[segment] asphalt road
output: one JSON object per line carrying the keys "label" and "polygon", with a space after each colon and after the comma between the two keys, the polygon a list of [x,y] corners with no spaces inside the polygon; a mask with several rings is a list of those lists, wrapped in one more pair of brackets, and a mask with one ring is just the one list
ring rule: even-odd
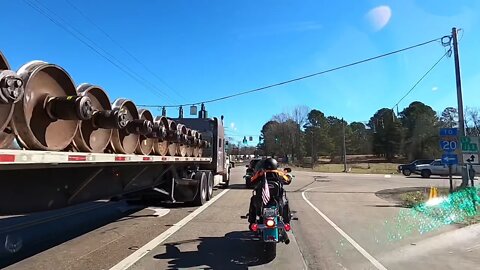
{"label": "asphalt road", "polygon": [[276,258],[270,261],[264,259],[262,243],[253,240],[246,220],[239,217],[246,214],[251,191],[243,188],[243,167],[233,169],[231,189],[217,189],[215,200],[202,208],[185,207],[181,204],[149,206],[129,205],[124,202],[96,202],[56,211],[20,217],[4,217],[0,219],[0,239],[4,244],[0,252],[0,266],[9,269],[125,269],[177,269],[181,268],[202,269],[437,269],[477,269],[480,262],[480,226],[462,228],[452,225],[443,225],[425,230],[425,225],[433,223],[428,217],[417,215],[412,210],[400,207],[396,202],[378,193],[383,190],[406,187],[448,186],[448,179],[436,179],[406,178],[402,176],[329,174],[298,171],[292,184],[287,187],[291,208],[298,220],[292,221],[291,241],[289,245],[279,244]]}

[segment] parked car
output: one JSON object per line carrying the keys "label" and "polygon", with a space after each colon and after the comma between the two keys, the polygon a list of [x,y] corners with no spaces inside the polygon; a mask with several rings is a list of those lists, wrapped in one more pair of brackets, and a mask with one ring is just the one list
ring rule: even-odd
{"label": "parked car", "polygon": [[415,170],[417,165],[428,164],[432,163],[435,160],[431,159],[418,159],[420,160],[415,160],[408,164],[403,164],[398,166],[398,172],[401,173],[406,176],[410,176]]}

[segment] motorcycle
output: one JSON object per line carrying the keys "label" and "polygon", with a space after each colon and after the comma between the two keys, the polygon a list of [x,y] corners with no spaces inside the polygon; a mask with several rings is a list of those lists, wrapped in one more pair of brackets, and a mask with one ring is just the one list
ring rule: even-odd
{"label": "motorcycle", "polygon": [[[273,259],[276,255],[276,248],[277,243],[282,242],[288,245],[290,242],[287,232],[291,230],[290,224],[284,223],[281,213],[283,207],[282,202],[286,199],[283,184],[278,181],[269,181],[265,178],[262,185],[265,185],[265,181],[267,181],[266,185],[268,186],[270,197],[269,202],[265,205],[262,204],[261,215],[257,217],[256,222],[251,225],[250,229],[255,233],[258,238],[264,242],[264,250],[267,256],[268,257]],[[289,177],[294,177],[290,175],[291,170],[287,168]],[[287,215],[291,215],[288,211]]]}
{"label": "motorcycle", "polygon": [[252,169],[248,169],[247,168],[246,173],[243,177],[245,180],[245,184],[246,188],[251,188],[254,186],[251,183],[251,178],[252,178],[254,174],[254,170]]}

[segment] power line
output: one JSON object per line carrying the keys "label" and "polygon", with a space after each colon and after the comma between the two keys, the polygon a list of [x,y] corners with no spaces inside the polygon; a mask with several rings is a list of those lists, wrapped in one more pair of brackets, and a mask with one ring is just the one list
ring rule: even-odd
{"label": "power line", "polygon": [[116,45],[136,62],[140,65],[148,72],[155,77],[168,88],[179,97],[182,99],[186,99],[180,92],[176,91],[164,80],[158,75],[154,72],[145,64],[134,55],[117,41],[109,34],[97,24],[90,18],[81,10],[69,0],[66,0],[67,4],[68,4],[74,9],[85,19],[98,30],[103,34],[112,42]]}
{"label": "power line", "polygon": [[260,91],[279,86],[302,80],[312,77],[321,75],[342,69],[364,63],[381,58],[395,54],[412,49],[434,42],[441,40],[444,37],[439,37],[441,38],[437,38],[400,49],[365,59],[351,63],[326,70],[307,75],[265,86],[233,94],[213,99],[192,103],[185,104],[171,105],[137,105],[144,107],[175,107],[197,105],[204,103],[209,103],[223,100],[251,93]]}
{"label": "power line", "polygon": [[[395,116],[394,109],[396,106],[397,110],[397,115],[399,114],[398,111],[398,107],[399,103],[409,95],[420,83],[446,56],[450,56],[451,54],[451,47],[428,69],[415,83],[406,93],[391,109],[384,110],[380,115],[376,117],[371,117],[374,119],[376,118],[378,122],[379,117],[383,119],[384,114],[387,112],[391,111],[394,118]],[[370,123],[371,120],[367,121],[364,121]],[[359,122],[364,122],[362,121],[356,121]],[[443,46],[447,46],[449,45],[445,45]]]}
{"label": "power line", "polygon": [[448,50],[426,71],[420,79],[416,81],[416,82],[406,93],[392,108],[392,110],[396,107],[398,108],[399,103],[409,95],[424,78],[437,66],[444,57],[450,54],[450,50]]}
{"label": "power line", "polygon": [[[167,94],[164,93],[154,85],[150,83],[144,78],[132,70],[115,57],[102,48],[96,43],[92,40],[86,36],[73,26],[65,27],[69,24],[57,14],[40,2],[36,0],[32,0],[39,4],[36,4],[30,0],[23,0],[27,4],[42,15],[49,19],[53,23],[67,32],[82,43],[120,70],[152,92],[161,98],[165,97],[170,98]],[[46,12],[46,10],[58,18],[63,24]],[[91,43],[89,43],[83,39],[87,40]],[[161,93],[164,97],[160,96]],[[39,8],[41,4],[42,8]],[[93,47],[96,46],[97,48]],[[118,63],[114,62],[117,61]]]}

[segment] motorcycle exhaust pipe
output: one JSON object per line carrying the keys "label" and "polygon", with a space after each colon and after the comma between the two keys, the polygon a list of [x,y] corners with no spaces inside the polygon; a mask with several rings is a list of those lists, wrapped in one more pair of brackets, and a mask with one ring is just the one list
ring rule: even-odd
{"label": "motorcycle exhaust pipe", "polygon": [[284,242],[287,246],[290,242],[290,240],[287,233],[285,232],[287,231],[283,231],[283,235],[285,240],[284,241]]}

